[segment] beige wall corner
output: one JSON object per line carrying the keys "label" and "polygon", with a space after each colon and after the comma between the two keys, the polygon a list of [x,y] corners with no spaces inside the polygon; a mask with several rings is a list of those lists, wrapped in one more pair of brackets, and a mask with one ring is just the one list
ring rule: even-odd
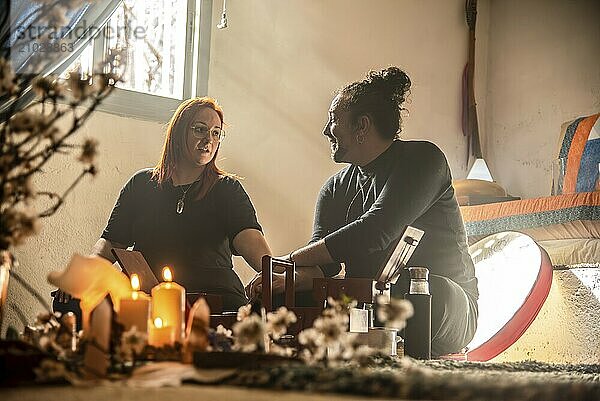
{"label": "beige wall corner", "polygon": [[503,0],[491,2],[486,117],[486,152],[494,178],[512,194],[526,198],[550,195],[552,160],[558,156],[560,126],[566,121],[600,111],[600,25],[597,20],[600,13],[600,2],[593,0],[565,1],[559,0]]}

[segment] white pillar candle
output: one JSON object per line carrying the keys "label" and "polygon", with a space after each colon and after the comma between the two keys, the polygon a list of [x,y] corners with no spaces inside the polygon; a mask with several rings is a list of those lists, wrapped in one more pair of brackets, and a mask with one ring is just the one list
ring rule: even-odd
{"label": "white pillar candle", "polygon": [[183,343],[185,328],[185,289],[180,285],[172,281],[173,275],[170,268],[167,265],[162,272],[164,281],[153,288],[151,292],[152,296],[152,317],[153,321],[157,318],[161,318],[163,326],[169,326],[174,328],[175,332],[175,341]]}
{"label": "white pillar candle", "polygon": [[161,318],[155,318],[149,329],[148,344],[155,347],[161,347],[166,345],[170,345],[174,344],[175,340],[175,328],[172,326],[164,326]]}
{"label": "white pillar candle", "polygon": [[137,274],[131,274],[131,280],[132,292],[130,298],[121,298],[118,316],[119,322],[125,326],[125,331],[129,331],[134,325],[139,332],[147,333],[148,327],[148,321],[150,317],[150,309],[151,301],[148,295],[140,291],[140,282]]}

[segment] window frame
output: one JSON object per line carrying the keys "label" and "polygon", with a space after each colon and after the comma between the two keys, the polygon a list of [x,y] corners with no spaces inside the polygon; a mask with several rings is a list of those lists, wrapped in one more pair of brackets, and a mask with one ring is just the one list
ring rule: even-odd
{"label": "window frame", "polygon": [[[212,0],[187,0],[186,37],[184,71],[183,99],[187,99],[196,96],[205,96],[208,92],[208,81],[212,16]],[[115,87],[112,93],[98,106],[97,110],[121,116],[164,123],[168,121],[182,100],[168,97]],[[99,35],[92,40],[93,52],[92,61],[95,66],[97,61],[103,59],[108,51],[107,46],[106,35]]]}

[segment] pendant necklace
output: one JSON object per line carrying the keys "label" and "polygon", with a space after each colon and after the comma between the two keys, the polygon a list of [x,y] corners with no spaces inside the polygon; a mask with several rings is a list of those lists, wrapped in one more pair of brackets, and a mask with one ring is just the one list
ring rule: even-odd
{"label": "pendant necklace", "polygon": [[182,195],[177,202],[176,210],[177,214],[182,214],[185,204],[184,202],[186,195],[189,190],[197,181],[195,181],[188,185],[188,187],[183,191]]}

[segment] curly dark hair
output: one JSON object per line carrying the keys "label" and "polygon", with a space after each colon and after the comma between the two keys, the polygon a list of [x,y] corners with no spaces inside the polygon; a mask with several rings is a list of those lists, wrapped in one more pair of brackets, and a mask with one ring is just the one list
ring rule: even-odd
{"label": "curly dark hair", "polygon": [[401,110],[405,110],[402,106],[410,90],[411,82],[407,74],[398,67],[392,66],[380,71],[371,71],[366,75],[365,79],[351,83],[338,91],[342,108],[349,111],[353,123],[362,115],[369,115],[380,134],[386,139],[396,139],[401,131]]}

